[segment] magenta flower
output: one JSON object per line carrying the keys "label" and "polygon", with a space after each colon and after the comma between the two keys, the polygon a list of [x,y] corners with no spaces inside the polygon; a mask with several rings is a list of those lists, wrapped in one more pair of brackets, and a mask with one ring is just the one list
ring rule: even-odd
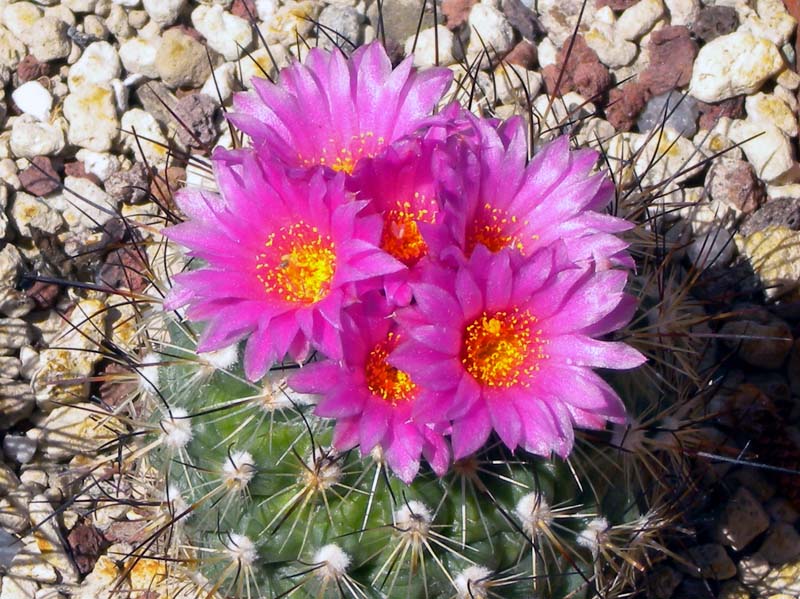
{"label": "magenta flower", "polygon": [[355,305],[348,309],[343,317],[342,341],[346,349],[343,361],[328,360],[307,365],[289,379],[289,385],[296,391],[323,395],[314,412],[319,416],[337,419],[332,444],[341,451],[360,445],[361,454],[365,455],[378,445],[383,449],[387,464],[401,480],[410,484],[420,468],[420,456],[424,455],[436,473],[443,476],[449,464],[449,450],[442,436],[447,427],[444,423],[421,424],[412,420],[412,407],[420,389],[408,374],[390,365],[386,359],[402,338],[390,316],[390,307],[376,292],[364,298],[364,303]]}
{"label": "magenta flower", "polygon": [[311,49],[304,64],[296,63],[282,70],[277,85],[263,79],[253,79],[255,93],[239,93],[234,98],[234,114],[230,117],[233,123],[252,138],[254,147],[260,151],[265,150],[291,167],[327,166],[335,171],[351,173],[361,158],[374,156],[384,147],[426,125],[435,107],[450,84],[453,75],[449,69],[435,68],[417,71],[412,68],[412,57],[407,58],[393,71],[390,60],[381,44],[375,42],[358,48],[347,61],[340,52]]}
{"label": "magenta flower", "polygon": [[380,248],[405,265],[406,269],[386,276],[383,283],[387,299],[394,305],[407,305],[411,300],[411,288],[408,283],[417,278],[428,254],[428,248],[423,232],[440,226],[441,214],[438,198],[443,189],[449,189],[451,194],[456,194],[460,178],[456,164],[441,140],[428,136],[409,138],[396,143],[374,158],[362,160],[348,183],[348,187],[357,193],[358,200],[370,201],[367,210],[382,215],[383,225]]}
{"label": "magenta flower", "polygon": [[633,302],[623,291],[628,273],[620,270],[597,271],[592,267],[573,267],[562,244],[555,244],[524,260],[508,248],[493,254],[480,244],[455,272],[442,268],[429,267],[425,281],[413,285],[416,304],[397,313],[405,340],[391,355],[388,362],[409,374],[421,390],[412,414],[420,422],[452,419],[452,443],[455,460],[469,455],[485,443],[493,429],[511,450],[519,446],[530,452],[546,456],[553,452],[565,457],[573,446],[573,427],[602,428],[607,421],[624,422],[625,409],[617,394],[592,368],[628,369],[640,365],[645,359],[639,352],[623,343],[595,339],[624,325],[632,315]]}
{"label": "magenta flower", "polygon": [[206,263],[203,268],[175,276],[176,285],[164,304],[169,310],[188,303],[187,318],[206,322],[197,350],[211,351],[247,338],[243,361],[247,378],[257,381],[271,365],[287,354],[300,361],[313,346],[335,360],[342,357],[340,334],[342,308],[355,300],[354,283],[400,270],[404,266],[378,248],[382,225],[380,216],[360,216],[365,203],[353,200],[344,190],[344,175],[326,179],[319,171],[309,180],[294,180],[277,164],[260,160],[251,152],[217,152],[214,163],[220,194],[186,189],[177,194],[176,201],[190,220],[165,230],[166,236],[190,249],[190,254]]}
{"label": "magenta flower", "polygon": [[613,197],[613,186],[604,173],[589,174],[597,159],[597,153],[590,150],[570,151],[568,136],[563,136],[543,146],[527,164],[526,127],[520,118],[513,118],[501,124],[464,114],[461,119],[470,118],[474,131],[460,133],[466,144],[475,153],[474,182],[463,187],[466,193],[443,197],[443,226],[428,240],[435,254],[453,243],[468,256],[479,243],[494,252],[508,246],[527,256],[559,239],[565,241],[571,261],[587,263],[592,261],[602,269],[617,265],[632,266],[626,243],[614,234],[633,228],[630,222],[599,212],[606,208]]}

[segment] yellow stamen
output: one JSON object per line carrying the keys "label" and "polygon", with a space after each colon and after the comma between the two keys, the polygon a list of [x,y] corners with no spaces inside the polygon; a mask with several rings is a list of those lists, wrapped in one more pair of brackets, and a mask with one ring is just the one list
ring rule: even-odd
{"label": "yellow stamen", "polygon": [[257,256],[256,270],[266,292],[290,303],[299,304],[311,304],[321,300],[330,292],[330,284],[336,268],[336,259],[333,242],[330,236],[321,234],[317,228],[300,221],[270,234],[265,243],[267,251]]}
{"label": "yellow stamen", "polygon": [[[504,210],[494,207],[487,202],[483,207],[483,211],[477,215],[471,227],[467,232],[466,242],[468,255],[472,253],[476,245],[482,244],[492,252],[495,253],[506,247],[513,247],[521,251],[524,249],[522,242],[511,232],[520,226],[517,217],[509,214]],[[521,225],[528,225],[526,221]]]}
{"label": "yellow stamen", "polygon": [[487,386],[508,388],[517,385],[529,386],[531,375],[539,369],[539,362],[547,357],[543,351],[544,341],[540,336],[542,332],[533,329],[538,319],[527,311],[516,308],[510,311],[485,312],[466,326],[462,342],[461,361],[468,373],[480,383]]}
{"label": "yellow stamen", "polygon": [[417,387],[407,373],[392,366],[387,361],[388,355],[396,347],[400,337],[390,332],[385,340],[377,344],[369,353],[365,364],[366,380],[369,389],[373,395],[389,403],[394,407],[403,402],[410,400],[415,396]]}
{"label": "yellow stamen", "polygon": [[329,139],[326,145],[322,148],[319,156],[308,158],[299,153],[297,157],[299,162],[306,167],[317,165],[329,166],[333,171],[351,174],[361,158],[370,158],[376,155],[385,143],[385,137],[374,138],[374,133],[369,131],[357,135],[353,135],[348,143],[341,145],[334,138]]}
{"label": "yellow stamen", "polygon": [[407,266],[412,267],[429,252],[427,245],[419,231],[417,223],[422,222],[431,224],[435,222],[437,210],[435,203],[431,202],[425,202],[426,198],[415,192],[416,205],[420,205],[420,199],[426,207],[414,209],[409,201],[397,202],[396,206],[385,213],[381,244],[382,249]]}

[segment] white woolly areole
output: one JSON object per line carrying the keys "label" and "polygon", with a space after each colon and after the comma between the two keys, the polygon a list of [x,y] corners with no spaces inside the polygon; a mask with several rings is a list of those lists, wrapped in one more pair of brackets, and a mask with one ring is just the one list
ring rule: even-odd
{"label": "white woolly areole", "polygon": [[523,529],[529,537],[534,537],[538,535],[543,527],[549,526],[553,519],[552,511],[547,501],[540,493],[532,492],[522,497],[517,503],[514,510],[522,525]]}
{"label": "white woolly areole", "polygon": [[141,365],[137,370],[139,382],[139,386],[142,391],[149,393],[153,395],[157,395],[157,389],[159,382],[159,373],[161,358],[156,352],[150,352],[142,358]]}
{"label": "white woolly areole", "polygon": [[417,534],[422,536],[426,536],[429,530],[432,517],[429,508],[419,501],[411,500],[395,512],[395,521],[397,529],[401,532],[407,534]]}
{"label": "white woolly areole", "polygon": [[254,476],[256,471],[256,467],[252,455],[246,451],[237,451],[231,453],[229,457],[224,462],[222,470],[222,478],[226,486],[234,490],[240,491],[245,489]]}
{"label": "white woolly areole", "polygon": [[240,564],[245,567],[251,566],[258,559],[258,554],[255,545],[247,536],[235,533],[230,533],[225,543],[226,552],[232,561]]}
{"label": "white woolly areole", "polygon": [[181,408],[172,408],[171,415],[167,415],[161,420],[160,425],[162,432],[161,438],[163,443],[171,449],[176,450],[184,448],[191,440],[193,436],[191,425],[191,421],[186,410]]}
{"label": "white woolly areole", "polygon": [[324,491],[334,486],[341,480],[342,476],[341,460],[337,458],[337,454],[329,448],[315,447],[308,457],[306,461],[308,468],[304,468],[300,479],[303,484],[318,491]]}
{"label": "white woolly areole", "polygon": [[198,353],[198,358],[205,362],[210,366],[216,369],[227,370],[236,364],[238,360],[238,346],[234,344],[219,350],[208,352]]}
{"label": "white woolly areole", "polygon": [[607,519],[602,518],[596,518],[590,521],[585,529],[579,533],[576,539],[578,544],[591,550],[593,556],[597,556],[599,552],[599,548],[601,543],[601,537],[609,527]]}
{"label": "white woolly areole", "polygon": [[488,597],[487,582],[492,573],[492,571],[485,567],[478,565],[473,566],[469,566],[457,575],[454,581],[457,593],[457,599],[485,599]]}
{"label": "white woolly areole", "polygon": [[313,556],[313,563],[321,565],[315,572],[317,576],[324,579],[339,578],[344,575],[351,562],[350,556],[336,544],[329,544],[320,548]]}

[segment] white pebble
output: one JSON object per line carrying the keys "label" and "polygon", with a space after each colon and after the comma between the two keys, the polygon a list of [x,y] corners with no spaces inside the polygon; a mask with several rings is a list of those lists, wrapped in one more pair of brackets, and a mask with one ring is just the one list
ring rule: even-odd
{"label": "white pebble", "polygon": [[70,143],[97,152],[105,152],[111,150],[118,136],[120,123],[117,117],[116,106],[113,90],[108,86],[94,85],[84,85],[74,91],[65,98],[63,107],[65,116],[70,124],[68,135]]}
{"label": "white pebble", "polygon": [[242,53],[241,48],[248,49],[252,42],[252,33],[250,24],[246,20],[224,11],[222,7],[218,5],[209,6],[205,5],[199,5],[192,11],[191,18],[192,24],[206,39],[209,46],[230,61],[238,59]]}
{"label": "white pebble", "polygon": [[656,23],[664,14],[664,8],[662,0],[640,0],[638,2],[627,9],[621,14],[617,22],[616,29],[617,35],[622,39],[630,41],[639,39],[646,33],[651,30]]}
{"label": "white pebble", "polygon": [[755,122],[749,118],[745,120],[736,120],[732,122],[729,132],[729,136],[732,141],[739,143],[748,160],[754,167],[757,175],[768,183],[772,183],[791,170],[795,164],[793,152],[789,137],[773,124],[766,122]]}
{"label": "white pebble", "polygon": [[431,28],[421,31],[415,42],[415,36],[409,37],[405,43],[405,55],[410,55],[415,45],[413,65],[417,67],[430,67],[436,64],[438,41],[438,58],[440,66],[447,66],[455,63],[455,35],[446,27],[440,25],[435,28]]}
{"label": "white pebble", "polygon": [[51,109],[52,109],[53,99],[50,93],[42,84],[37,81],[28,81],[16,89],[12,94],[12,99],[17,106],[23,113],[28,114],[40,121],[49,121]]}
{"label": "white pebble", "polygon": [[121,44],[119,51],[119,56],[125,69],[129,73],[140,74],[152,79],[155,79],[159,77],[156,67],[156,57],[161,41],[160,37],[147,39],[140,37],[134,37]]}
{"label": "white pebble", "polygon": [[490,63],[510,51],[514,44],[514,31],[504,14],[489,4],[478,4],[472,7],[469,17],[470,40],[467,51],[467,57],[470,63],[480,55],[484,53],[484,47],[488,52],[491,60],[481,59],[481,68],[486,69]]}
{"label": "white pebble", "polygon": [[700,0],[664,0],[669,12],[671,25],[676,26],[681,25],[689,27],[698,19],[701,7]]}
{"label": "white pebble", "polygon": [[176,22],[181,12],[187,4],[186,0],[143,0],[143,5],[145,10],[153,21],[163,28],[171,25]]}
{"label": "white pebble", "polygon": [[13,154],[18,157],[31,158],[41,155],[48,156],[56,155],[62,151],[65,145],[65,136],[59,122],[53,123],[45,123],[37,121],[30,115],[23,115],[14,120],[12,127],[10,139],[10,147]]}
{"label": "white pebble", "polygon": [[4,436],[3,443],[3,448],[7,457],[17,463],[24,464],[32,460],[37,448],[37,441],[22,435],[9,435]]}
{"label": "white pebble", "polygon": [[748,32],[738,31],[714,39],[702,47],[695,61],[689,91],[692,96],[704,102],[716,102],[738,95],[755,93],[769,79],[784,69],[783,60],[777,47],[767,39],[755,37]]}
{"label": "white pebble", "polygon": [[90,44],[84,51],[81,57],[71,68],[67,79],[70,91],[75,92],[87,84],[106,85],[113,79],[119,78],[121,71],[119,56],[115,48],[107,42],[101,41]]}

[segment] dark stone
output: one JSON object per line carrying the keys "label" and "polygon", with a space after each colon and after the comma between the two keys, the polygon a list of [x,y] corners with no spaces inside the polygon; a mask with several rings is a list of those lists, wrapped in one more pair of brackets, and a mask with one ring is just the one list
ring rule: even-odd
{"label": "dark stone", "polygon": [[72,162],[64,163],[64,168],[65,176],[69,176],[79,178],[85,178],[91,181],[97,185],[102,186],[101,180],[95,175],[86,171],[83,162],[79,161]]}
{"label": "dark stone", "polygon": [[172,197],[176,190],[180,189],[183,185],[186,177],[186,173],[185,169],[175,166],[170,166],[165,171],[160,171],[153,176],[150,185],[150,191],[155,201],[163,207],[170,209],[174,207],[174,203]]}
{"label": "dark stone", "polygon": [[726,158],[714,162],[706,178],[706,186],[712,197],[736,208],[746,214],[751,213],[759,208],[766,198],[766,192],[763,184],[757,177],[751,164],[746,161]]}
{"label": "dark stone", "polygon": [[732,119],[743,118],[745,114],[744,107],[744,96],[737,96],[713,104],[702,102],[698,100],[696,102],[701,114],[699,121],[699,128],[711,131],[721,117],[727,117]]}
{"label": "dark stone", "polygon": [[[565,43],[558,54],[556,64],[547,66],[542,72],[547,92],[552,95],[576,91],[590,101],[596,101],[602,97],[611,84],[611,77],[608,70],[599,60],[598,56],[586,43],[582,36],[577,35],[570,53],[569,48],[569,43]],[[556,85],[563,67],[564,72],[557,90]]]}
{"label": "dark stone", "polygon": [[521,0],[504,0],[502,6],[504,14],[512,26],[524,39],[533,40],[545,33],[545,29],[539,21],[535,13],[521,2]]}
{"label": "dark stone", "polygon": [[[402,43],[409,37],[414,35],[419,27],[421,31],[433,27],[434,23],[432,3],[425,1],[423,10],[423,0],[390,0],[381,2],[382,19],[385,36]],[[367,16],[374,27],[379,31],[379,23],[378,2],[372,2],[367,10]],[[438,14],[439,21],[443,21],[443,14]],[[421,12],[423,14],[422,23],[419,25]]]}
{"label": "dark stone", "polygon": [[55,168],[51,159],[45,156],[38,156],[31,159],[32,164],[18,174],[20,182],[22,188],[29,193],[36,196],[45,196],[58,190],[61,186],[61,180]]}
{"label": "dark stone", "polygon": [[49,76],[50,69],[48,63],[38,61],[33,55],[28,54],[19,63],[16,70],[19,84]]}
{"label": "dark stone", "polygon": [[178,127],[178,136],[182,143],[188,146],[200,148],[210,146],[216,140],[218,133],[216,125],[216,119],[218,108],[216,104],[211,98],[204,94],[197,93],[186,96],[177,101],[174,110]]}
{"label": "dark stone", "polygon": [[636,81],[632,81],[619,88],[612,88],[609,92],[609,99],[608,104],[605,109],[607,120],[619,131],[629,131],[635,124],[640,113],[645,106],[647,95],[645,87]]}
{"label": "dark stone", "polygon": [[134,203],[140,201],[146,197],[148,192],[149,179],[146,167],[142,163],[136,162],[129,170],[119,171],[111,175],[105,182],[105,191],[113,198],[118,201],[129,203]]}
{"label": "dark stone", "polygon": [[126,543],[135,544],[146,540],[149,534],[146,529],[146,523],[134,521],[119,521],[111,524],[104,533],[105,540],[111,543]]}
{"label": "dark stone", "polygon": [[648,91],[649,95],[658,95],[689,84],[692,74],[693,64],[698,52],[698,46],[691,38],[688,28],[681,26],[671,26],[659,29],[651,34],[648,48],[650,60],[648,66],[639,76],[639,81]]}
{"label": "dark stone", "polygon": [[800,199],[792,198],[776,198],[768,201],[758,210],[754,212],[745,219],[739,232],[744,235],[749,235],[753,233],[764,229],[770,226],[784,226],[796,231],[800,229]]}
{"label": "dark stone", "polygon": [[67,537],[67,541],[75,563],[80,573],[85,575],[91,572],[101,553],[108,544],[101,534],[95,527],[84,522],[81,522],[74,527]]}
{"label": "dark stone", "polygon": [[[103,406],[109,410],[116,410],[126,402],[136,395],[138,384],[135,380],[131,380],[129,368],[115,362],[108,362],[102,366],[99,373],[99,377],[102,381],[99,386],[99,397]],[[131,410],[135,409],[135,402],[130,402],[129,405]]]}
{"label": "dark stone", "polygon": [[104,263],[101,267],[98,274],[98,282],[114,289],[128,289],[134,292],[141,292],[147,287],[149,280],[146,275],[147,267],[140,252],[144,250],[131,245],[126,245],[120,248],[113,250],[108,254]]}
{"label": "dark stone", "polygon": [[598,9],[603,7],[608,6],[614,10],[619,11],[624,10],[636,4],[640,0],[595,0],[595,5]]}
{"label": "dark stone", "polygon": [[166,126],[174,120],[171,112],[179,100],[172,91],[165,85],[159,81],[154,80],[144,83],[135,89],[135,94],[145,110],[149,113],[162,125]]}
{"label": "dark stone", "polygon": [[706,43],[720,36],[728,34],[736,30],[739,25],[739,20],[735,9],[727,6],[709,6],[704,8],[700,11],[697,19],[692,25],[692,33],[698,38]]}
{"label": "dark stone", "polygon": [[510,64],[518,65],[529,70],[533,70],[537,66],[538,60],[538,55],[537,46],[526,40],[522,40],[505,56],[503,60]]}
{"label": "dark stone", "polygon": [[60,294],[60,287],[57,285],[40,281],[36,281],[31,287],[27,289],[25,293],[26,297],[33,299],[38,310],[51,309],[56,303],[57,298]]}

